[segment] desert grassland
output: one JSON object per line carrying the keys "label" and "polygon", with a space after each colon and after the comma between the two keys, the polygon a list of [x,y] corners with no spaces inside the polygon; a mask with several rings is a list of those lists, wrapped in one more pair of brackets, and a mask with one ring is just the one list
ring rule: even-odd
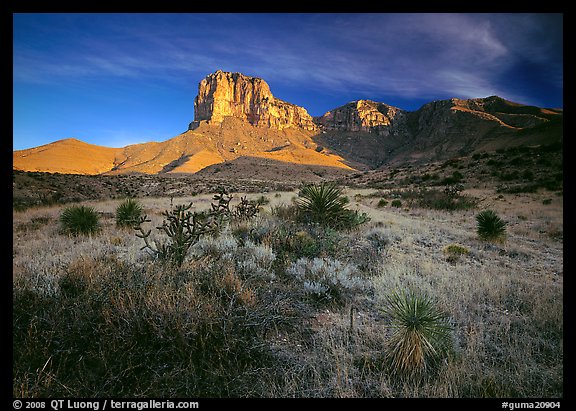
{"label": "desert grassland", "polygon": [[[329,397],[524,397],[555,398],[563,396],[563,308],[562,197],[543,203],[551,193],[499,196],[489,189],[468,191],[481,200],[477,208],[453,212],[409,207],[376,206],[384,191],[348,188],[349,208],[367,213],[372,220],[349,231],[322,230],[294,224],[289,206],[298,191],[246,195],[252,200],[264,195],[269,201],[254,220],[230,223],[215,237],[202,237],[179,268],[152,259],[132,230],[116,228],[114,214],[120,200],[84,202],[100,212],[102,229],[97,235],[73,237],[59,233],[58,218],[65,205],[13,212],[14,396],[34,396]],[[412,290],[428,295],[451,320],[453,349],[435,371],[418,380],[397,377],[385,365],[385,348],[390,341],[389,323],[382,310],[391,291]],[[342,292],[331,301],[315,299],[297,275],[316,268],[354,273],[359,282],[340,284]],[[209,209],[212,195],[188,197],[139,199],[151,221],[152,236],[161,237],[154,227],[162,223],[162,210],[192,201],[196,210]],[[476,233],[475,214],[485,208],[492,208],[508,222],[505,243],[481,242]],[[450,246],[460,246],[464,253],[450,254]]]}

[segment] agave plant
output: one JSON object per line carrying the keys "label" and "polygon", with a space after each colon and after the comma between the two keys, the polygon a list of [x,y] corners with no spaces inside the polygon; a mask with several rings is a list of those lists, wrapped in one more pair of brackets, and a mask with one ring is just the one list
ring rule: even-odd
{"label": "agave plant", "polygon": [[477,225],[477,233],[482,240],[493,241],[504,241],[506,234],[506,227],[507,223],[500,218],[493,210],[485,210],[476,215]]}
{"label": "agave plant", "polygon": [[447,357],[451,347],[451,333],[452,329],[447,315],[437,308],[436,304],[430,297],[412,292],[401,291],[390,294],[386,299],[386,307],[383,311],[389,317],[392,334],[386,350],[386,361],[394,374],[402,378],[422,377],[436,368],[442,359]]}
{"label": "agave plant", "polygon": [[99,215],[92,207],[84,206],[69,206],[60,214],[60,222],[62,231],[68,234],[75,235],[85,234],[84,235],[96,233],[99,229]]}

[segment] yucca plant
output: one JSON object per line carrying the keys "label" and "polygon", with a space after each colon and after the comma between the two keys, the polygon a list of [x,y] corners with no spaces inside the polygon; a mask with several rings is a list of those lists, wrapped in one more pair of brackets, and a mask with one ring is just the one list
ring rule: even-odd
{"label": "yucca plant", "polygon": [[135,199],[127,198],[116,208],[116,223],[117,227],[132,227],[137,224],[138,220],[142,214],[143,209],[141,204]]}
{"label": "yucca plant", "polygon": [[428,296],[409,291],[392,292],[386,299],[384,311],[390,321],[390,327],[392,334],[387,347],[385,359],[393,374],[401,378],[418,378],[426,375],[437,368],[442,359],[446,358],[451,348],[452,339],[451,334],[452,329],[448,316],[437,307],[435,302]]}
{"label": "yucca plant", "polygon": [[507,223],[503,220],[492,210],[485,210],[476,215],[477,225],[477,233],[482,240],[491,241],[504,241],[506,234],[506,227]]}
{"label": "yucca plant", "polygon": [[317,223],[321,225],[336,228],[349,228],[360,224],[367,221],[368,217],[364,214],[359,214],[346,208],[349,199],[342,194],[342,189],[338,187],[333,183],[328,182],[324,182],[319,184],[310,184],[306,185],[300,190],[299,197],[296,201],[296,205],[306,221]]}
{"label": "yucca plant", "polygon": [[62,232],[72,235],[84,235],[93,234],[100,230],[99,216],[93,207],[85,206],[70,206],[62,211],[59,219],[61,226]]}

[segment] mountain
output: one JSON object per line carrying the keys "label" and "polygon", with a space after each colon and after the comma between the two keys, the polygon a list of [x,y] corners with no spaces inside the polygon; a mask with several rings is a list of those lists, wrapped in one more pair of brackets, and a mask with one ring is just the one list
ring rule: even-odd
{"label": "mountain", "polygon": [[207,124],[221,124],[226,117],[235,117],[254,126],[271,128],[281,130],[292,127],[300,128],[304,130],[317,131],[317,127],[314,123],[312,118],[304,108],[295,105],[278,99],[273,96],[267,83],[259,78],[246,76],[240,73],[223,72],[218,70],[201,81],[198,88],[198,94],[194,102],[195,120],[190,124],[189,129],[196,129],[203,121]]}
{"label": "mountain", "polygon": [[257,169],[246,164],[273,167],[277,175],[289,173],[297,167],[306,168],[297,175],[319,174],[318,167],[339,173],[370,169],[394,164],[431,161],[518,145],[534,145],[562,141],[563,110],[541,108],[514,103],[496,96],[474,99],[451,99],[431,102],[412,112],[370,100],[353,101],[314,118],[303,108],[274,97],[267,83],[263,79],[218,70],[199,82],[197,95],[194,101],[194,119],[184,133],[162,142],[141,143],[120,148],[111,148],[88,144],[75,139],[66,139],[38,147],[13,152],[13,169],[79,174],[164,173],[196,173],[202,170],[207,173],[218,172],[220,163],[245,170],[248,178]]}
{"label": "mountain", "polygon": [[438,100],[425,104],[418,110],[409,112],[380,103],[363,100],[353,102],[329,112],[315,121],[322,126],[322,133],[315,137],[315,141],[350,161],[359,162],[373,169],[383,165],[440,160],[481,151],[491,151],[512,146],[548,144],[563,140],[563,111],[559,109],[549,109],[515,103],[496,96],[483,98]]}

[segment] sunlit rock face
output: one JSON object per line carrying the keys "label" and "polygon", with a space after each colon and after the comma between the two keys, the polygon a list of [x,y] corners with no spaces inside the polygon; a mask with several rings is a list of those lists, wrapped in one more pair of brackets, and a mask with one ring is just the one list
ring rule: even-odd
{"label": "sunlit rock face", "polygon": [[404,121],[405,111],[395,107],[382,103],[369,100],[357,100],[332,110],[319,117],[315,117],[315,122],[324,130],[356,131],[371,132],[383,135],[387,135],[402,125]]}
{"label": "sunlit rock face", "polygon": [[190,129],[196,129],[202,121],[211,124],[221,124],[225,117],[235,117],[254,126],[272,128],[280,130],[291,127],[295,127],[311,131],[318,130],[312,118],[304,108],[295,105],[275,98],[272,94],[268,84],[262,79],[248,76],[238,73],[224,72],[219,70],[207,76],[199,83],[198,94],[194,102],[195,115],[194,120],[190,125]]}

